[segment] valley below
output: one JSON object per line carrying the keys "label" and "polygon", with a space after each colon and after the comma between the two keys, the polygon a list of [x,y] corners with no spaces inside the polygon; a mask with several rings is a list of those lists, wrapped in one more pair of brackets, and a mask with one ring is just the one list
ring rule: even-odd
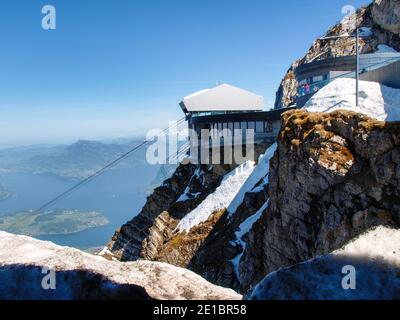
{"label": "valley below", "polygon": [[107,224],[110,222],[101,213],[93,211],[65,210],[51,210],[43,212],[35,212],[30,210],[25,212],[20,212],[3,216],[0,216],[0,229],[12,233],[32,236],[49,235],[56,235],[69,234],[83,231],[87,229],[102,226]]}

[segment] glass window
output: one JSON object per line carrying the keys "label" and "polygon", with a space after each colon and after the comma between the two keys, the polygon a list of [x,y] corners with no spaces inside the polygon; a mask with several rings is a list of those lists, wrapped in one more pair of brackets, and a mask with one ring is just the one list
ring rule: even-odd
{"label": "glass window", "polygon": [[241,122],[241,129],[245,130],[246,128],[247,130],[247,122]]}
{"label": "glass window", "polygon": [[313,79],[313,83],[321,81],[325,80],[324,79],[322,75],[320,76],[314,76]]}
{"label": "glass window", "polygon": [[234,128],[235,130],[240,129],[240,122],[235,122],[234,124]]}
{"label": "glass window", "polygon": [[255,122],[253,121],[249,121],[248,124],[248,129],[256,130],[255,129]]}
{"label": "glass window", "polygon": [[233,129],[234,131],[234,124],[235,123],[231,122],[229,124],[228,122],[228,127],[230,132],[228,133],[231,135],[235,134],[234,133]]}
{"label": "glass window", "polygon": [[221,131],[222,129],[222,123],[218,123],[218,130]]}
{"label": "glass window", "polygon": [[264,132],[264,125],[263,121],[257,121],[256,124],[256,130],[255,128],[256,133],[260,133]]}
{"label": "glass window", "polygon": [[273,126],[271,121],[266,121],[265,124],[265,132],[272,132],[273,130]]}

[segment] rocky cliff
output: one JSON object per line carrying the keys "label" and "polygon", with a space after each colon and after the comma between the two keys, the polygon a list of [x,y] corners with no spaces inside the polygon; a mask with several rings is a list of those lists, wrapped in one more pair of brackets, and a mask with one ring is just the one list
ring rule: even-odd
{"label": "rocky cliff", "polygon": [[283,129],[278,140],[277,151],[271,161],[269,176],[269,206],[247,236],[247,245],[239,267],[242,291],[255,284],[265,275],[282,267],[289,266],[322,254],[326,254],[338,248],[372,226],[383,225],[400,227],[400,187],[400,124],[381,122],[360,114],[347,111],[336,111],[332,113],[312,113],[302,110],[286,112],[283,117]]}
{"label": "rocky cliff", "polygon": [[[170,179],[168,179],[149,196],[144,207],[138,215],[118,230],[113,237],[111,242],[107,246],[108,250],[105,256],[112,257],[122,261],[133,261],[139,259],[156,260],[168,262],[185,267],[190,259],[189,253],[179,252],[179,254],[172,253],[178,243],[185,240],[173,237],[173,233],[181,219],[200,204],[210,194],[219,186],[224,174],[233,168],[229,166],[196,166],[189,164],[187,165],[180,165]],[[205,226],[200,230],[195,231],[199,241],[192,241],[186,245],[195,247],[201,244],[201,239],[207,237],[207,229]],[[180,247],[185,251],[193,251],[194,249]],[[218,219],[218,215],[211,219]]]}
{"label": "rocky cliff", "polygon": [[[351,55],[355,55],[356,51],[356,42],[355,37],[351,37],[331,38],[340,35],[347,34],[351,34],[355,32],[355,24],[351,23],[351,19],[345,18],[328,30],[324,36],[315,40],[304,57],[294,62],[289,69],[283,79],[279,87],[276,95],[275,108],[285,108],[295,103],[297,84],[294,74],[295,69],[299,66],[320,59],[324,59]],[[351,17],[355,17],[357,24],[361,29],[368,28],[364,36],[360,38],[360,53],[366,54],[376,52],[379,45],[383,44],[400,51],[399,13],[400,4],[398,0],[376,0],[370,5],[360,9]]]}

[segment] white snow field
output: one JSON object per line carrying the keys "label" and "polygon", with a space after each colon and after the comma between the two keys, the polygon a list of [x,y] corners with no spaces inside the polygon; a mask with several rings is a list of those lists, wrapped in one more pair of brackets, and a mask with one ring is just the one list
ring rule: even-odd
{"label": "white snow field", "polygon": [[255,163],[251,160],[246,162],[229,173],[225,175],[219,187],[211,194],[197,207],[183,218],[178,225],[177,228],[180,232],[188,231],[195,226],[207,220],[216,210],[226,209],[253,171],[255,167]]}
{"label": "white snow field", "polygon": [[391,47],[386,45],[380,44],[382,45],[378,45],[377,50],[378,48],[377,52],[382,53],[397,53],[398,51]]}
{"label": "white snow field", "polygon": [[251,192],[258,192],[262,190],[268,183],[269,173],[269,165],[270,161],[274,154],[277,148],[277,144],[275,143],[267,149],[264,155],[261,155],[259,159],[258,164],[238,192],[228,207],[229,217],[231,217],[242,203],[244,199],[246,193]]}
{"label": "white snow field", "polygon": [[[287,268],[283,268],[270,274],[259,283],[245,298],[250,299],[257,299],[261,300],[268,299],[295,299],[299,300],[308,299],[316,300],[329,299],[345,299],[350,300],[357,299],[400,299],[400,279],[398,275],[400,271],[400,230],[381,226],[366,232],[353,240],[342,248],[328,255],[322,256]],[[351,283],[345,277],[349,272],[346,266],[354,267],[355,275],[354,287],[349,289],[346,285]]]}
{"label": "white snow field", "polygon": [[335,80],[317,92],[306,104],[304,109],[311,112],[330,112],[341,109],[348,110],[364,114],[370,117],[383,121],[400,121],[400,89],[395,89],[387,87],[375,82],[363,81],[359,81],[359,106],[356,108],[356,82],[354,79],[343,78]]}
{"label": "white snow field", "polygon": [[[0,231],[0,299],[80,299],[90,297],[94,293],[103,298],[122,298],[127,299],[142,298],[148,295],[154,299],[196,299],[200,300],[217,299],[241,300],[241,296],[232,290],[213,285],[189,270],[163,263],[146,261],[128,262],[115,262],[71,248],[58,246],[50,242],[41,241],[25,236],[14,235]],[[42,267],[55,271],[55,290],[43,290],[42,281],[48,272],[42,273]]]}

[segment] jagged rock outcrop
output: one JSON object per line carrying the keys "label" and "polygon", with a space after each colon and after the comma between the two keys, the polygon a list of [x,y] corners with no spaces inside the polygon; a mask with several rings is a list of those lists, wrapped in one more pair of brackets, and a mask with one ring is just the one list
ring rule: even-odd
{"label": "jagged rock outcrop", "polygon": [[[29,237],[14,235],[0,231],[0,299],[58,299],[142,299],[193,299],[197,300],[220,299],[241,299],[240,295],[231,290],[215,286],[190,271],[163,263],[146,261],[142,261],[122,263],[107,260],[101,257],[88,254],[75,249],[58,246],[49,242],[40,241]],[[51,278],[50,270],[54,271],[54,279]]]}
{"label": "jagged rock outcrop", "polygon": [[400,271],[400,230],[380,226],[363,234],[349,243],[344,247],[328,255],[322,256],[288,268],[283,268],[269,275],[264,279],[247,295],[245,299],[272,300],[270,299],[287,300],[370,300],[382,299],[387,300],[400,298],[400,279],[398,275]]}
{"label": "jagged rock outcrop", "polygon": [[328,30],[324,37],[316,39],[304,57],[294,62],[284,77],[278,89],[275,104],[275,108],[285,108],[295,103],[296,90],[298,85],[294,75],[295,69],[299,66],[317,60],[351,55],[355,55],[356,51],[356,42],[355,37],[351,37],[331,38],[338,35],[351,34],[355,32],[355,23],[352,21],[357,21],[357,25],[362,28],[369,28],[371,33],[360,38],[360,53],[364,54],[376,52],[380,44],[387,45],[399,51],[400,51],[400,41],[398,29],[400,5],[399,0],[375,0],[374,3],[366,7],[361,8],[353,15],[356,19],[345,19]]}
{"label": "jagged rock outcrop", "polygon": [[309,113],[303,110],[296,110],[284,113],[281,133],[278,140],[278,148],[270,163],[269,184],[269,205],[260,219],[255,223],[246,240],[247,245],[239,267],[241,283],[241,290],[245,291],[269,273],[283,267],[289,266],[335,250],[372,226],[383,225],[400,227],[400,124],[377,121],[366,116],[348,111],[337,111],[330,113]]}
{"label": "jagged rock outcrop", "polygon": [[[219,166],[217,171],[216,166],[212,167],[204,166],[197,167],[191,164],[179,166],[171,178],[165,181],[161,187],[155,189],[153,193],[149,196],[145,205],[141,211],[137,216],[117,230],[111,241],[107,246],[108,250],[106,256],[113,257],[122,261],[133,261],[138,259],[157,260],[172,260],[159,258],[160,252],[164,258],[165,256],[162,252],[164,244],[172,235],[181,218],[200,204],[220,183],[222,179],[222,173],[230,169]],[[184,201],[178,201],[183,194],[186,194]],[[175,265],[183,265],[177,261]]]}
{"label": "jagged rock outcrop", "polygon": [[372,9],[372,16],[375,22],[382,28],[391,32],[395,34],[400,35],[400,0],[375,0]]}
{"label": "jagged rock outcrop", "polygon": [[211,282],[225,287],[229,287],[239,291],[240,289],[240,281],[234,261],[240,257],[244,249],[243,245],[239,242],[235,234],[245,220],[256,213],[268,199],[268,184],[260,189],[248,192],[245,195],[242,204],[230,216],[227,211],[222,218],[216,224],[190,262],[188,268],[201,275]]}

